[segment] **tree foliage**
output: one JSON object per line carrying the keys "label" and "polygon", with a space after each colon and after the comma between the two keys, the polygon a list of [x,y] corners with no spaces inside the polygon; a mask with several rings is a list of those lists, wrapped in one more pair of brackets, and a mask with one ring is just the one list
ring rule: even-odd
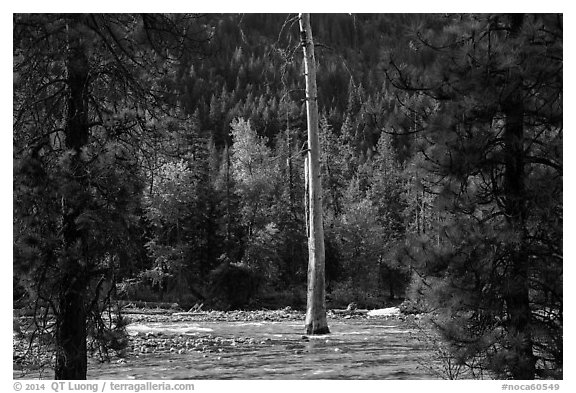
{"label": "tree foliage", "polygon": [[[410,254],[419,262],[421,273],[434,279],[427,292],[429,301],[441,310],[437,322],[458,358],[473,369],[493,372],[496,376],[529,379],[561,370],[561,351],[552,338],[561,336],[562,316],[562,256],[555,251],[561,249],[562,237],[556,225],[562,222],[561,186],[562,178],[561,150],[557,144],[562,141],[562,54],[561,50],[562,20],[558,15],[469,15],[439,18],[417,27],[405,64],[391,59],[390,78],[400,89],[421,97],[422,104],[416,114],[427,141],[421,145],[424,166],[431,175],[424,186],[437,194],[436,203],[440,208],[438,236],[429,233]],[[555,235],[544,244],[540,240],[542,209],[552,218],[548,230]]]}

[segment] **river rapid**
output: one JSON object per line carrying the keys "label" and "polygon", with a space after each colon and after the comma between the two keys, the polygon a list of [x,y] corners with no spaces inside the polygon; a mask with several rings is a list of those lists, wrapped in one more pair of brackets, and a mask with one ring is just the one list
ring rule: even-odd
{"label": "river rapid", "polygon": [[90,368],[88,378],[93,379],[326,379],[428,379],[437,378],[430,368],[430,348],[418,338],[417,331],[407,326],[407,322],[397,319],[352,319],[348,320],[329,320],[330,335],[304,336],[303,321],[207,322],[156,322],[128,325],[128,332],[134,337],[140,337],[133,348],[137,355],[109,363],[97,364]]}

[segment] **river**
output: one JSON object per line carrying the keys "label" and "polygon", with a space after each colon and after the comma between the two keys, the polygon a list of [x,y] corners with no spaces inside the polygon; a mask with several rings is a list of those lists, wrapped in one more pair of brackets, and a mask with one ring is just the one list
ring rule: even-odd
{"label": "river", "polygon": [[129,334],[173,336],[197,338],[206,336],[232,339],[240,337],[251,338],[256,345],[226,345],[213,352],[189,351],[182,353],[146,353],[131,357],[121,363],[92,364],[88,373],[89,379],[242,379],[434,379],[439,377],[430,368],[430,348],[417,338],[417,332],[407,326],[406,322],[396,319],[339,319],[329,321],[330,335],[303,337],[303,322],[295,321],[263,322],[156,322],[128,325]]}

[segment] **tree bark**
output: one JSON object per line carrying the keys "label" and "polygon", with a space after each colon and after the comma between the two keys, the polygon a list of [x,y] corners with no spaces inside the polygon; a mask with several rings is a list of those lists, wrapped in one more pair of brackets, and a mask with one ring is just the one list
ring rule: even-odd
{"label": "tree bark", "polygon": [[[529,261],[526,251],[526,217],[527,213],[525,201],[524,140],[524,110],[522,98],[520,95],[521,81],[517,80],[511,88],[511,92],[502,105],[506,123],[503,137],[505,153],[505,170],[504,179],[505,211],[508,224],[515,238],[509,248],[509,260],[505,285],[505,297],[509,319],[508,324],[508,332],[511,338],[510,346],[513,356],[509,364],[512,378],[526,380],[535,378],[535,361],[531,331],[531,318],[528,277],[528,265]],[[510,17],[511,21],[510,37],[514,38],[518,35],[522,22],[522,14],[515,14]]]}
{"label": "tree bark", "polygon": [[87,282],[86,267],[79,250],[81,246],[81,234],[77,228],[76,221],[81,213],[82,206],[78,201],[77,191],[83,191],[85,181],[84,164],[80,156],[82,148],[87,144],[89,135],[88,118],[88,99],[87,88],[89,67],[82,38],[77,26],[80,16],[71,15],[68,27],[68,50],[66,66],[69,92],[67,102],[67,114],[65,130],[66,140],[66,147],[74,152],[69,163],[70,178],[68,180],[73,184],[71,194],[65,193],[62,197],[63,220],[62,233],[65,252],[60,280],[56,318],[56,352],[55,379],[64,379],[71,380],[86,379],[87,367],[87,350],[86,346],[87,328],[85,301]]}
{"label": "tree bark", "polygon": [[309,158],[307,154],[304,158],[304,180],[305,184],[304,191],[304,197],[305,219],[306,233],[307,239],[310,239],[311,234],[310,229],[310,218],[309,197],[310,193],[309,192]]}
{"label": "tree bark", "polygon": [[[58,312],[56,316],[56,353],[55,376],[55,380],[85,380],[87,372],[86,319],[86,311],[84,301],[86,287],[82,272],[69,266],[70,270],[63,274],[62,281],[62,285],[58,302]],[[76,261],[70,261],[70,265],[79,263]]]}
{"label": "tree bark", "polygon": [[504,133],[505,150],[506,154],[504,189],[505,197],[505,211],[509,226],[515,238],[508,249],[509,263],[506,279],[505,297],[509,316],[509,333],[512,341],[511,345],[514,358],[510,364],[513,379],[534,379],[535,373],[535,362],[530,324],[531,314],[529,303],[528,268],[529,260],[526,253],[526,230],[525,226],[526,208],[524,201],[524,177],[523,124],[523,110],[521,102],[512,97],[505,107],[506,125]]}
{"label": "tree bark", "polygon": [[308,178],[309,194],[308,198],[309,204],[309,223],[310,227],[308,235],[309,253],[307,303],[307,309],[305,325],[307,334],[325,334],[329,333],[326,317],[325,296],[325,258],[322,203],[322,195],[319,162],[318,111],[315,64],[314,47],[309,14],[300,14],[300,28],[304,57],[306,84],[306,96],[308,139]]}

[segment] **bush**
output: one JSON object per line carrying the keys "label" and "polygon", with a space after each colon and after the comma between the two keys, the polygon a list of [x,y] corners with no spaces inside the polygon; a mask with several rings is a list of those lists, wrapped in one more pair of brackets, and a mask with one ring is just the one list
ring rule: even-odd
{"label": "bush", "polygon": [[354,286],[350,280],[349,281],[333,283],[333,288],[327,297],[328,299],[327,304],[328,308],[343,309],[347,307],[351,303],[356,303],[359,309],[372,309],[384,307],[386,300],[384,297]]}
{"label": "bush", "polygon": [[282,309],[289,305],[292,309],[301,310],[305,310],[307,301],[306,286],[304,283],[301,287],[295,287],[295,288],[278,291],[267,291],[258,297],[256,306],[260,308],[273,309]]}
{"label": "bush", "polygon": [[117,285],[117,293],[118,299],[131,301],[160,303],[177,303],[184,309],[188,309],[198,303],[204,301],[203,296],[183,281],[178,285],[170,280],[167,281],[167,288],[159,287],[150,280],[139,278],[126,279]]}
{"label": "bush", "polygon": [[210,289],[207,298],[213,307],[224,309],[235,309],[247,307],[252,303],[259,291],[262,278],[259,273],[245,264],[239,263],[230,263],[224,262],[216,268],[210,274]]}
{"label": "bush", "polygon": [[157,292],[154,292],[151,284],[137,278],[133,278],[131,279],[124,279],[121,283],[117,284],[117,294],[119,299],[124,300],[149,301],[159,301],[159,296]]}

